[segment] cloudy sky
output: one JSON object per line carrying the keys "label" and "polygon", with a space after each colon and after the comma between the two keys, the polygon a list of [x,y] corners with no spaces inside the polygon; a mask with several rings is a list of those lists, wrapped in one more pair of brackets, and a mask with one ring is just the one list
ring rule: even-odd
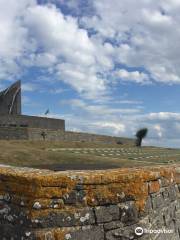
{"label": "cloudy sky", "polygon": [[97,133],[121,136],[133,137],[137,129],[141,127],[148,127],[149,133],[144,144],[149,144],[163,146],[180,147],[180,14],[180,0],[84,0],[0,0],[0,90],[6,87],[17,79],[21,79],[23,86],[23,114],[43,115],[46,110],[50,110],[50,116],[66,119],[66,128],[70,130],[93,132]]}

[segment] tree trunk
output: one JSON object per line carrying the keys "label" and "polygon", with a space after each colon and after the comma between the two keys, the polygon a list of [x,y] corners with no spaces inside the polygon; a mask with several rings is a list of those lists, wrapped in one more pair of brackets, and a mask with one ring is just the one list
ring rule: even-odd
{"label": "tree trunk", "polygon": [[136,141],[136,145],[137,147],[141,147],[142,142],[142,138],[137,138]]}

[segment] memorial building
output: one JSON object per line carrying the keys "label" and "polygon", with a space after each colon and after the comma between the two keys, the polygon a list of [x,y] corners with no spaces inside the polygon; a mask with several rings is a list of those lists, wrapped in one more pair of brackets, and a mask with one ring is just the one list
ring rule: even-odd
{"label": "memorial building", "polygon": [[21,81],[17,81],[9,87],[0,93],[0,126],[7,126],[36,128],[47,129],[60,130],[64,131],[65,129],[65,121],[61,119],[57,119],[45,117],[30,116],[21,114],[22,113],[21,106]]}

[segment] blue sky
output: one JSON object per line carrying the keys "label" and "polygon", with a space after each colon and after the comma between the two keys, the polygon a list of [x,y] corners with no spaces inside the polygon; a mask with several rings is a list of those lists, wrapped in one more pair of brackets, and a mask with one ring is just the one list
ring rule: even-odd
{"label": "blue sky", "polygon": [[3,89],[16,80],[21,79],[23,87],[23,113],[33,115],[43,115],[46,110],[50,110],[49,117],[65,118],[67,130],[84,131],[119,136],[134,137],[135,131],[141,127],[148,127],[149,132],[144,144],[161,146],[180,147],[180,109],[179,105],[180,95],[180,57],[179,53],[180,33],[179,29],[180,21],[179,13],[180,9],[180,0],[140,0],[136,1],[128,0],[90,0],[38,0],[22,0],[18,1],[10,0],[0,0],[0,7],[0,89]]}

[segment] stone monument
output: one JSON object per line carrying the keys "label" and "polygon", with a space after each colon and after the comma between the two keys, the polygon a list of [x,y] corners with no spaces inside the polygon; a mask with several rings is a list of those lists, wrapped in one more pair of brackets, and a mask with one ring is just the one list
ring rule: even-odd
{"label": "stone monument", "polygon": [[16,82],[6,89],[4,91],[0,92],[0,114],[8,114],[13,115],[15,114],[20,115],[21,113],[21,81],[18,81]]}
{"label": "stone monument", "polygon": [[0,126],[5,127],[24,127],[33,128],[48,129],[65,131],[65,121],[61,119],[48,118],[47,116],[32,116],[22,115],[21,106],[21,81],[17,81],[9,87],[3,91],[0,92]]}

